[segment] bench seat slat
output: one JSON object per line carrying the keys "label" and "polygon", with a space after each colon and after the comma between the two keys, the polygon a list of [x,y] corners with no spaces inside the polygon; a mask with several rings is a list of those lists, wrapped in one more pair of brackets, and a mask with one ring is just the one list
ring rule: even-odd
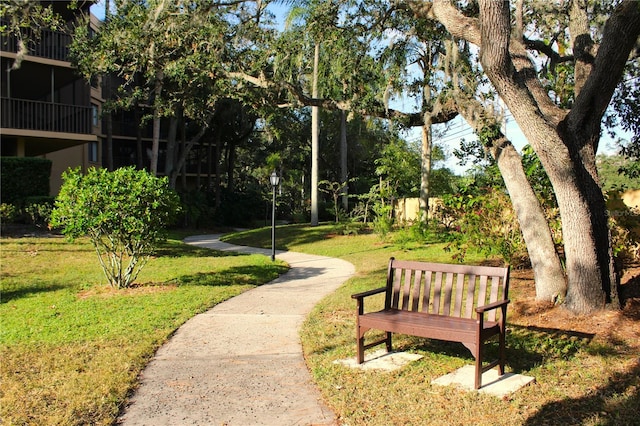
{"label": "bench seat slat", "polygon": [[417,270],[414,275],[414,279],[412,299],[412,306],[411,311],[418,311],[419,302],[422,276],[422,270]]}
{"label": "bench seat slat", "polygon": [[[379,329],[397,333],[441,340],[475,343],[477,324],[475,320],[416,312],[392,310],[382,310],[382,311],[367,313],[360,317],[360,326],[366,328]],[[497,334],[498,322],[485,321],[483,325],[483,334]]]}

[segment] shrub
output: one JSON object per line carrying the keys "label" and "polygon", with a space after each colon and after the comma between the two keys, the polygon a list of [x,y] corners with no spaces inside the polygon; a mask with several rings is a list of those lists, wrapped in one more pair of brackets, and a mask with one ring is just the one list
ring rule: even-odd
{"label": "shrub", "polygon": [[51,161],[46,159],[34,157],[0,157],[0,195],[2,203],[6,203],[13,204],[28,197],[37,196],[49,196],[50,187]]}
{"label": "shrub", "polygon": [[471,246],[486,256],[498,255],[515,267],[528,263],[528,257],[524,240],[520,231],[519,225],[508,196],[502,191],[489,188],[478,194],[462,194],[443,196],[443,203],[446,214],[456,219],[449,235],[451,240],[448,248],[457,251],[453,256],[461,262],[463,261],[467,251]]}
{"label": "shrub", "polygon": [[110,285],[116,288],[129,287],[133,282],[159,243],[166,239],[166,226],[170,225],[180,209],[179,199],[176,193],[170,189],[166,178],[156,178],[145,171],[127,167],[110,172],[105,169],[89,169],[86,175],[82,175],[79,169],[68,170],[63,175],[63,184],[55,203],[55,207],[51,216],[51,226],[61,228],[62,233],[72,239],[81,236],[88,235],[97,252],[101,265]]}
{"label": "shrub", "polygon": [[55,200],[55,197],[43,196],[36,197],[27,197],[24,201],[22,210],[27,219],[26,220],[27,223],[34,225],[39,228],[46,228],[50,220]]}
{"label": "shrub", "polygon": [[393,229],[393,219],[392,215],[393,211],[393,207],[392,204],[385,204],[378,202],[373,205],[373,209],[374,213],[373,226],[374,231],[380,238],[384,240],[387,236]]}
{"label": "shrub", "polygon": [[0,203],[0,224],[4,225],[10,223],[14,221],[18,213],[17,208],[12,204],[4,203]]}
{"label": "shrub", "polygon": [[369,207],[373,213],[372,224],[373,230],[382,240],[386,239],[388,235],[393,229],[394,222],[393,213],[393,200],[395,197],[395,191],[391,184],[387,181],[381,180],[379,184],[375,184],[369,190],[368,194],[358,197],[368,204],[364,207],[365,221],[366,224],[366,215]]}
{"label": "shrub", "polygon": [[394,243],[405,249],[414,244],[425,245],[439,240],[438,223],[432,220],[428,224],[419,220],[404,224],[394,235]]}
{"label": "shrub", "polygon": [[7,203],[3,203],[1,204],[0,205],[0,217],[2,220],[2,222],[8,222],[13,221],[17,213],[17,209],[16,209],[15,205]]}
{"label": "shrub", "polygon": [[640,210],[628,207],[621,198],[620,192],[616,191],[611,191],[606,194],[607,198],[607,210],[609,218],[609,224],[612,234],[614,255],[624,264],[636,262],[640,259]]}

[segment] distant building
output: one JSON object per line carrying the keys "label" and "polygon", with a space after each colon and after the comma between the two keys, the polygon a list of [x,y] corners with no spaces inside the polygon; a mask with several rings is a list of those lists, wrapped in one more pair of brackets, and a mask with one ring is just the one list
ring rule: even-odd
{"label": "distant building", "polygon": [[[99,119],[102,100],[100,86],[87,84],[76,72],[68,60],[71,35],[44,29],[38,43],[31,43],[29,50],[18,69],[11,69],[17,55],[18,47],[16,38],[3,36],[0,42],[1,75],[0,100],[0,155],[5,156],[39,156],[52,160],[51,193],[57,193],[61,184],[61,173],[69,167],[101,166],[101,124]],[[68,10],[69,1],[49,2],[56,12],[70,25],[74,25],[76,14],[80,12],[89,13],[90,2],[81,2],[79,11]]]}
{"label": "distant building", "polygon": [[[52,160],[51,195],[57,195],[62,183],[61,174],[70,167],[80,167],[84,170],[90,167],[120,167],[132,165],[149,168],[152,143],[152,120],[142,123],[142,116],[150,112],[145,110],[119,111],[103,115],[102,104],[119,89],[120,81],[114,76],[107,76],[88,83],[79,74],[69,61],[69,49],[72,39],[71,35],[44,29],[39,40],[30,44],[28,53],[23,59],[19,68],[11,70],[19,50],[16,38],[3,36],[0,40],[0,65],[3,72],[0,76],[0,156],[42,157]],[[213,181],[212,142],[195,144],[188,156],[182,174],[182,187],[211,187]],[[94,0],[80,0],[76,9],[69,9],[70,0],[45,0],[40,3],[52,6],[71,29],[77,24],[79,14],[90,15],[90,31],[98,32],[101,22],[89,12]],[[164,174],[168,123],[165,119],[161,125],[158,173]]]}

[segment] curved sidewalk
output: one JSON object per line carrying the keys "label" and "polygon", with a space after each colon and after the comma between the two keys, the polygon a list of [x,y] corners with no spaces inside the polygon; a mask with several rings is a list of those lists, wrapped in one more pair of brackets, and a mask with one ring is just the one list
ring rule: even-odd
{"label": "curved sidewalk", "polygon": [[[335,425],[336,421],[334,413],[326,407],[312,382],[303,357],[298,330],[307,315],[320,299],[335,290],[354,273],[354,266],[344,260],[291,252],[277,252],[277,257],[289,263],[291,270],[273,281],[228,300],[186,322],[158,352],[142,373],[140,385],[117,423],[128,426],[139,425],[237,425],[241,426],[264,425]],[[230,245],[220,242],[217,234],[186,238],[188,244],[225,251],[271,254],[269,250]]]}

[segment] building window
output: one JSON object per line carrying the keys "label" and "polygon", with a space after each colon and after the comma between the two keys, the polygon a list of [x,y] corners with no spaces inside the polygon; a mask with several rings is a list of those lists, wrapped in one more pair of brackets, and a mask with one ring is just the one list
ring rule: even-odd
{"label": "building window", "polygon": [[98,118],[99,120],[99,109],[97,105],[93,104],[92,105],[92,125],[95,127],[97,127],[99,123]]}
{"label": "building window", "polygon": [[97,141],[93,141],[88,143],[88,161],[90,162],[97,163],[98,161],[98,143]]}

